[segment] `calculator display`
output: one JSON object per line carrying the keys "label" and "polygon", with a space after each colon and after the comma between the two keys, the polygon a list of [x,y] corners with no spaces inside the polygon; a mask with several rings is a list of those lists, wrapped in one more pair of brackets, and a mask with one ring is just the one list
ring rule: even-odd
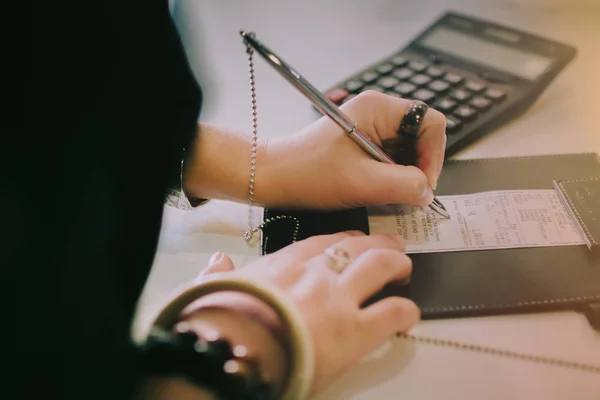
{"label": "calculator display", "polygon": [[552,59],[543,56],[487,41],[452,29],[440,27],[430,33],[419,42],[422,46],[464,59],[494,68],[528,80],[534,80],[549,69],[552,63]]}

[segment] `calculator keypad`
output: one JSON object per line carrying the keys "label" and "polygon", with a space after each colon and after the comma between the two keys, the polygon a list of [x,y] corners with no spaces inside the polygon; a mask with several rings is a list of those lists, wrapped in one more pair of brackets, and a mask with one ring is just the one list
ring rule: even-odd
{"label": "calculator keypad", "polygon": [[417,86],[411,83],[407,82],[403,82],[399,84],[394,88],[395,92],[399,93],[401,96],[406,97],[411,93],[417,89]]}
{"label": "calculator keypad", "polygon": [[327,97],[336,104],[344,104],[361,92],[368,90],[372,90],[398,97],[420,100],[428,104],[446,116],[446,131],[449,135],[458,132],[464,125],[477,119],[480,114],[487,112],[506,98],[507,94],[503,91],[496,88],[489,87],[483,82],[477,80],[467,79],[459,74],[445,70],[443,66],[423,62],[413,61],[399,55],[391,58],[367,71],[348,80],[341,87],[332,89],[327,93]]}
{"label": "calculator keypad", "polygon": [[404,80],[409,78],[414,75],[414,72],[411,70],[407,68],[402,68],[394,71],[393,74],[397,79]]}
{"label": "calculator keypad", "polygon": [[386,63],[382,64],[377,67],[377,71],[381,74],[387,74],[391,72],[394,68],[392,64]]}
{"label": "calculator keypad", "polygon": [[429,90],[425,89],[419,89],[412,94],[411,97],[417,100],[418,100],[422,101],[426,103],[430,103],[433,98],[435,97],[435,93]]}
{"label": "calculator keypad", "polygon": [[431,79],[429,76],[422,74],[418,74],[413,76],[409,79],[413,84],[420,86],[427,84],[431,81]]}

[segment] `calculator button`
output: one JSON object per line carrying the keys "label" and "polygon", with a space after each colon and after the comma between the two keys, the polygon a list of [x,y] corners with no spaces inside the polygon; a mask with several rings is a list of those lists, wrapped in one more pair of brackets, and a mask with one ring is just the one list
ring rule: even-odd
{"label": "calculator button", "polygon": [[486,97],[498,102],[502,100],[503,100],[506,95],[505,92],[502,91],[498,89],[490,88],[485,93]]}
{"label": "calculator button", "polygon": [[377,82],[378,85],[385,89],[390,89],[397,85],[399,83],[398,79],[395,78],[391,76],[387,76],[380,78]]}
{"label": "calculator button", "polygon": [[356,92],[360,90],[364,85],[361,81],[356,80],[352,80],[348,82],[347,82],[345,86],[346,89],[350,92]]}
{"label": "calculator button", "polygon": [[452,100],[447,98],[443,98],[434,104],[434,108],[439,111],[443,113],[448,113],[452,111],[457,105],[457,103],[456,102]]}
{"label": "calculator button", "polygon": [[450,85],[443,81],[437,80],[430,83],[429,82],[428,88],[438,93],[443,92],[449,89]]}
{"label": "calculator button", "polygon": [[460,75],[452,73],[447,73],[444,78],[446,81],[452,84],[457,84],[463,81],[463,79]]}
{"label": "calculator button", "polygon": [[376,73],[371,71],[367,71],[369,72],[365,72],[361,77],[362,81],[366,83],[371,83],[375,81],[379,76],[380,75]]}
{"label": "calculator button", "polygon": [[413,92],[413,91],[417,89],[417,86],[412,84],[413,83],[406,82],[402,82],[393,89],[398,93],[403,96],[406,96]]}
{"label": "calculator button", "polygon": [[441,77],[444,73],[445,72],[441,69],[437,67],[431,67],[427,69],[426,73],[430,76],[436,78]]}
{"label": "calculator button", "polygon": [[390,73],[393,69],[393,66],[390,64],[388,62],[377,67],[377,71],[381,74],[386,74]]}
{"label": "calculator button", "polygon": [[414,71],[419,72],[420,72],[424,71],[427,67],[427,65],[423,63],[414,61],[409,63],[408,62],[408,67]]}
{"label": "calculator button", "polygon": [[399,67],[404,65],[407,63],[407,59],[405,57],[399,56],[395,56],[390,60],[395,66]]}
{"label": "calculator button", "polygon": [[431,81],[431,78],[426,75],[420,74],[419,74],[412,76],[410,79],[411,82],[419,86],[425,85]]}
{"label": "calculator button", "polygon": [[370,90],[379,92],[383,93],[384,91],[384,89],[382,87],[374,85],[370,85],[365,87],[364,87],[363,91],[365,91]]}
{"label": "calculator button", "polygon": [[456,133],[462,126],[463,125],[461,121],[451,116],[447,116],[446,119],[446,132],[450,134]]}
{"label": "calculator button", "polygon": [[455,110],[453,114],[458,117],[462,120],[465,121],[469,121],[473,119],[474,119],[477,114],[477,111],[471,107],[466,105],[461,105]]}
{"label": "calculator button", "polygon": [[393,74],[395,77],[401,80],[404,80],[410,78],[414,73],[413,71],[407,68],[402,68],[395,70]]}
{"label": "calculator button", "polygon": [[482,83],[474,81],[468,81],[464,86],[466,89],[472,92],[478,93],[487,88],[486,87],[483,83]]}
{"label": "calculator button", "polygon": [[352,94],[348,96],[343,100],[342,104],[344,104],[351,100],[355,97],[357,96],[354,94]]}
{"label": "calculator button", "polygon": [[482,111],[485,111],[491,108],[492,102],[484,97],[478,96],[470,100],[469,104],[473,107]]}
{"label": "calculator button", "polygon": [[345,89],[339,88],[334,88],[327,92],[326,97],[331,101],[334,103],[338,103],[345,99],[349,94]]}
{"label": "calculator button", "polygon": [[429,90],[425,89],[420,89],[413,93],[411,97],[417,100],[424,101],[422,102],[428,103],[435,97],[435,93]]}
{"label": "calculator button", "polygon": [[467,100],[472,96],[471,93],[463,89],[456,89],[451,92],[450,93],[450,97],[454,99],[459,101],[463,101]]}

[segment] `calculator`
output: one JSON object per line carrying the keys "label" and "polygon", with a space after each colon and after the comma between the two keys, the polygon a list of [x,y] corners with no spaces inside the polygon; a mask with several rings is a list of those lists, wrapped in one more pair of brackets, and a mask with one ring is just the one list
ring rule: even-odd
{"label": "calculator", "polygon": [[447,136],[446,155],[450,156],[527,110],[560,72],[566,67],[575,56],[577,51],[574,47],[506,26],[459,13],[451,11],[443,15],[400,50],[362,70],[325,91],[326,97],[337,105],[342,105],[363,91],[373,90],[408,99],[421,100],[445,115],[447,121],[446,132]]}

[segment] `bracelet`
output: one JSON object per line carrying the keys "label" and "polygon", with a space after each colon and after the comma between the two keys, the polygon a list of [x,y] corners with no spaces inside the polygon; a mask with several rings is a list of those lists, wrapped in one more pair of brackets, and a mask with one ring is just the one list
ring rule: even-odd
{"label": "bracelet", "polygon": [[177,322],[181,311],[198,298],[205,295],[219,291],[236,291],[252,295],[268,304],[282,320],[290,335],[290,347],[291,367],[281,400],[301,400],[307,398],[310,393],[314,371],[314,353],[310,336],[299,311],[284,296],[277,288],[239,278],[233,278],[219,273],[215,273],[199,282],[194,282],[185,286],[172,298],[155,319],[152,328],[168,332]]}
{"label": "bracelet", "polygon": [[272,388],[269,384],[263,381],[257,364],[252,360],[246,358],[246,350],[244,346],[237,346],[233,350],[229,341],[216,337],[207,338],[200,337],[184,323],[179,323],[173,333],[156,328],[152,330],[146,342],[140,349],[140,359],[143,370],[148,376],[174,377],[184,377],[193,383],[204,387],[222,399],[249,400],[265,400],[273,398]]}

